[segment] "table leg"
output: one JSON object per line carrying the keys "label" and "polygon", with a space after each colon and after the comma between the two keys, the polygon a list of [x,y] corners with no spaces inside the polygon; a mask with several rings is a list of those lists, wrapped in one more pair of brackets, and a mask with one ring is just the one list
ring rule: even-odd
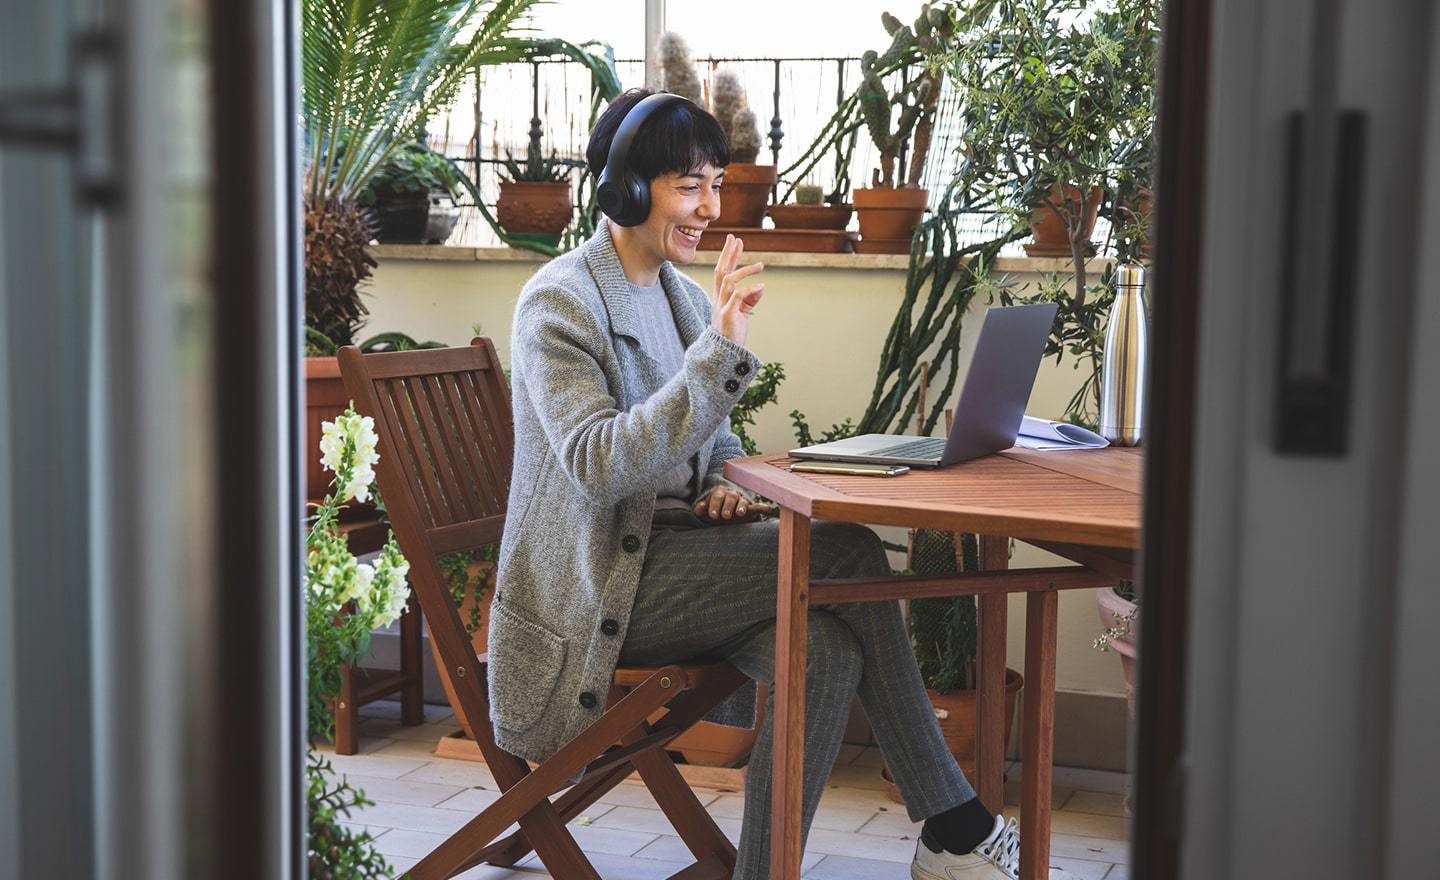
{"label": "table leg", "polygon": [[[1005,713],[1005,684],[1008,596],[1003,594],[982,595],[978,600],[979,636],[977,671],[978,675],[976,769],[976,778],[972,782],[981,801],[990,812],[998,815],[1004,807],[1003,765],[1006,727],[1010,720]],[[980,540],[980,567],[987,571],[1009,569],[1009,541],[1006,537],[982,536]]]}
{"label": "table leg", "polygon": [[780,515],[776,632],[776,669],[774,697],[771,840],[770,877],[774,880],[798,880],[803,852],[801,826],[803,808],[804,706],[809,594],[810,519],[793,511],[781,508]]}
{"label": "table leg", "polygon": [[1055,703],[1056,647],[1058,608],[1058,592],[1046,591],[1027,594],[1025,693],[1022,735],[1024,747],[1021,802],[1020,880],[1045,880],[1048,876],[1050,848],[1052,770]]}

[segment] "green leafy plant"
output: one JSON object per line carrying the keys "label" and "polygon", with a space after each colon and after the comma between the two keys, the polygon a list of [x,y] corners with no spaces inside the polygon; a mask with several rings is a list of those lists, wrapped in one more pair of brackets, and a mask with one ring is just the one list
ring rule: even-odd
{"label": "green leafy plant", "polygon": [[[958,41],[945,60],[966,117],[966,154],[998,158],[977,163],[968,183],[975,191],[989,191],[996,206],[1026,223],[1035,211],[1049,211],[1062,220],[1069,231],[1079,290],[1085,290],[1083,219],[1092,206],[1092,188],[1113,192],[1118,180],[1136,188],[1148,182],[1154,125],[1154,86],[1158,47],[1158,2],[1149,0],[984,0],[967,5],[958,26],[979,38]],[[1056,197],[1067,184],[1077,191],[1069,198]]]}
{"label": "green leafy plant", "polygon": [[746,455],[755,455],[760,451],[752,438],[747,434],[747,427],[755,425],[755,413],[765,406],[776,401],[778,396],[778,388],[785,376],[783,365],[776,362],[764,363],[730,414],[730,424],[732,432],[738,437]]}
{"label": "green leafy plant", "polygon": [[[339,527],[340,511],[350,499],[364,503],[374,492],[374,464],[379,460],[372,419],[358,416],[351,408],[333,422],[324,422],[320,447],[323,465],[335,474],[330,490],[313,515],[306,540],[305,594],[308,694],[307,732],[311,739],[330,739],[335,729],[331,706],[341,688],[343,670],[356,664],[368,650],[372,630],[395,621],[405,610],[410,593],[406,582],[409,566],[391,535],[373,563],[358,563]],[[362,793],[349,785],[312,749],[307,757],[308,855],[310,876],[330,880],[363,880],[390,876],[387,863],[375,849],[369,833],[353,831],[340,823],[351,809],[369,804]]]}
{"label": "green leafy plant", "polygon": [[467,632],[472,635],[484,625],[483,611],[485,598],[492,593],[495,585],[495,564],[498,559],[498,545],[491,544],[475,549],[443,554],[436,561],[457,608],[463,609],[466,613],[462,620]]}
{"label": "green leafy plant", "polygon": [[376,173],[358,199],[359,203],[366,206],[374,204],[377,197],[410,193],[426,193],[442,191],[453,197],[459,194],[461,175],[449,160],[419,142],[411,142],[395,153]]}

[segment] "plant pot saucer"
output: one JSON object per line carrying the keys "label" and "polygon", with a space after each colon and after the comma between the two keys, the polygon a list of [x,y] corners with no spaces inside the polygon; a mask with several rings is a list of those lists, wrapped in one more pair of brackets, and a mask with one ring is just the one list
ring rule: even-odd
{"label": "plant pot saucer", "polygon": [[835,205],[810,205],[782,204],[772,206],[767,210],[777,229],[820,229],[845,230],[854,212],[854,206],[849,204]]}
{"label": "plant pot saucer", "polygon": [[[1058,245],[1043,244],[1032,242],[1023,245],[1027,256],[1033,258],[1072,258],[1072,250],[1068,244]],[[1083,249],[1085,256],[1090,257],[1097,253],[1097,246],[1094,241],[1086,242]]]}
{"label": "plant pot saucer", "polygon": [[886,239],[862,238],[855,242],[854,248],[856,253],[867,254],[896,254],[909,255],[912,239],[907,237],[900,239]]}

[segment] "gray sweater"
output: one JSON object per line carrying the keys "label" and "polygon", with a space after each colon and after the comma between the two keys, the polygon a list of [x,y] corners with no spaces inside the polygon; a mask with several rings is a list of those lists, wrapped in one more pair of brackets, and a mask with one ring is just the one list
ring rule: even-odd
{"label": "gray sweater", "polygon": [[586,244],[549,262],[525,285],[517,306],[512,334],[512,397],[515,449],[508,514],[500,550],[498,582],[490,619],[488,676],[491,717],[499,746],[532,761],[544,761],[601,714],[625,636],[654,512],[656,486],[682,461],[690,460],[695,476],[692,497],[721,481],[723,461],[742,455],[740,443],[729,429],[728,416],[760,365],[758,358],[711,329],[705,291],[665,262],[659,275],[686,351],[682,370],[670,378],[641,345],[631,291],[605,223]]}

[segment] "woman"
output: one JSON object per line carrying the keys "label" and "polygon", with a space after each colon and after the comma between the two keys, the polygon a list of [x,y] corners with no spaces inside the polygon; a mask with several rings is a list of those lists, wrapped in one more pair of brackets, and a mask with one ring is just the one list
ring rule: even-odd
{"label": "woman", "polygon": [[[721,477],[724,461],[742,454],[727,417],[762,362],[745,347],[749,322],[764,293],[761,263],[742,266],[743,241],[729,236],[714,268],[713,299],[673,267],[694,261],[701,232],[718,217],[728,146],[715,118],[682,98],[632,90],[614,101],[595,126],[586,154],[591,170],[601,179],[600,202],[608,216],[588,243],[544,266],[523,289],[514,321],[512,359],[515,461],[489,641],[492,719],[500,746],[531,760],[543,761],[600,715],[616,663],[644,665],[723,657],[757,682],[774,681],[776,522],[756,521],[750,498]],[[803,828],[808,830],[839,746],[849,705],[857,692],[914,820],[926,820],[911,874],[920,880],[996,880],[1016,877],[1017,829],[986,811],[944,745],[911,651],[897,602],[811,608],[808,625]],[[751,755],[735,878],[768,876],[772,712],[767,712]],[[874,533],[857,525],[817,522],[812,531],[812,578],[888,576],[886,552]]]}

